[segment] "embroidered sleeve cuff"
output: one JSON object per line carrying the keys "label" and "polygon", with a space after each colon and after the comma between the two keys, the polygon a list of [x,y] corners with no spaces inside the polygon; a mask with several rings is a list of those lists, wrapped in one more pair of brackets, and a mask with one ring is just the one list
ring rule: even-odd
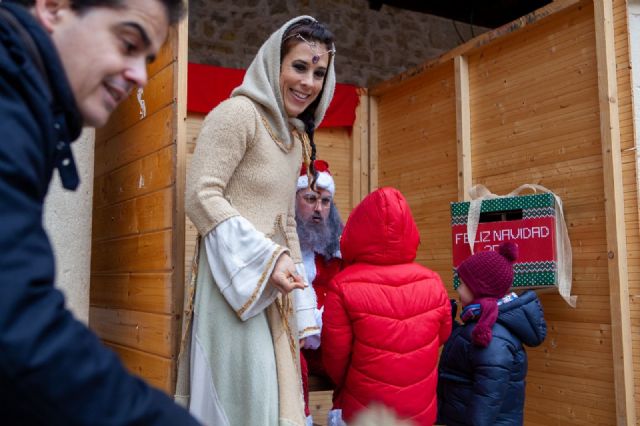
{"label": "embroidered sleeve cuff", "polygon": [[226,300],[242,320],[246,320],[258,314],[272,303],[278,295],[278,290],[266,285],[278,258],[281,254],[288,251],[284,248],[279,246],[256,230],[250,222],[243,217],[235,216],[222,222],[204,238],[206,251],[213,278]]}
{"label": "embroidered sleeve cuff", "polygon": [[[257,281],[253,272],[247,269],[247,279],[250,280],[252,279],[255,286],[254,291],[241,307],[235,311],[241,320],[245,321],[261,312],[274,302],[279,293],[277,289],[267,285],[268,281],[275,266],[276,262],[280,255],[288,251],[284,248],[277,246],[266,264],[255,264],[256,268],[262,268],[262,272]],[[241,273],[233,279],[242,282]]]}

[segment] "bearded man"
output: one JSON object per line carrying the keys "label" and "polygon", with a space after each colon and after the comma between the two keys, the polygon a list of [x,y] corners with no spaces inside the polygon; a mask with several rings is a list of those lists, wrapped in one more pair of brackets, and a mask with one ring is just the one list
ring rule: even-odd
{"label": "bearded man", "polygon": [[[343,225],[338,211],[334,201],[335,189],[335,183],[329,169],[328,162],[321,160],[315,160],[314,165],[317,175],[314,182],[310,185],[308,180],[306,166],[302,165],[301,174],[297,181],[296,212],[297,231],[308,283],[312,284],[317,300],[316,319],[318,326],[322,328],[322,316],[324,301],[330,280],[341,270],[340,241]],[[305,400],[305,412],[307,416],[307,424],[312,425],[312,420],[308,406],[308,373],[320,376],[326,376],[323,369],[320,347],[320,335],[314,335],[306,338],[301,353],[301,363],[303,384]]]}

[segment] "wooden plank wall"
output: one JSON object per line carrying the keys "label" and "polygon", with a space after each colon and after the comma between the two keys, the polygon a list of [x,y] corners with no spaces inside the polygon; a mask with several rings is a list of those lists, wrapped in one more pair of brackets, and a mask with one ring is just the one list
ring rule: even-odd
{"label": "wooden plank wall", "polygon": [[129,369],[168,393],[172,393],[175,383],[175,362],[179,337],[180,316],[182,308],[183,243],[181,210],[183,203],[178,156],[185,139],[178,137],[180,110],[177,101],[187,90],[179,79],[178,51],[184,48],[186,21],[177,29],[172,29],[155,62],[149,66],[149,83],[140,95],[146,110],[144,114],[136,92],[114,113],[106,127],[96,132],[91,273],[89,325],[121,358]]}
{"label": "wooden plank wall", "polygon": [[622,170],[627,258],[627,267],[629,291],[629,303],[631,326],[636,418],[640,420],[640,225],[638,216],[639,206],[638,201],[637,146],[634,136],[634,115],[632,103],[632,89],[627,10],[627,0],[613,0],[613,9],[615,56],[618,96],[617,98],[619,122],[621,161]]}
{"label": "wooden plank wall", "polygon": [[449,202],[457,199],[458,186],[457,175],[456,116],[454,71],[453,61],[434,67],[426,78],[416,78],[408,80],[393,90],[379,97],[377,103],[378,166],[377,187],[393,186],[401,190],[410,204],[414,218],[421,232],[421,242],[416,260],[439,272],[446,283],[452,281]]}
{"label": "wooden plank wall", "polygon": [[[605,183],[596,47],[596,28],[593,1],[563,1],[461,47],[437,60],[369,90],[378,115],[372,118],[378,133],[370,138],[377,141],[377,186],[395,185],[407,196],[423,238],[417,260],[439,272],[446,284],[451,285],[451,250],[449,202],[459,200],[458,185],[465,174],[458,169],[457,138],[466,131],[455,117],[465,118],[465,109],[456,104],[456,80],[459,86],[458,99],[467,91],[468,101],[471,183],[481,183],[497,194],[505,194],[524,183],[537,183],[551,189],[562,198],[573,251],[573,293],[579,297],[576,310],[569,307],[556,293],[540,294],[550,332],[543,346],[530,350],[525,420],[527,425],[602,424],[634,424],[633,412],[640,405],[625,386],[628,381],[614,374],[614,364],[623,363],[623,342],[612,343],[612,323],[618,332],[625,312],[613,312],[610,307],[610,292],[619,284],[624,295],[626,276],[617,281],[608,264],[607,215],[605,209]],[[618,98],[626,239],[630,286],[636,390],[638,384],[640,305],[637,182],[632,118],[625,0],[613,2]],[[623,400],[616,410],[616,395]]]}

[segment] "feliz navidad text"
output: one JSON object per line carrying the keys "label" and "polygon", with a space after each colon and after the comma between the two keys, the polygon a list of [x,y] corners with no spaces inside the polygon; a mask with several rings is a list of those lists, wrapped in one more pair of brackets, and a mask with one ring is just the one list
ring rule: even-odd
{"label": "feliz navidad text", "polygon": [[[514,228],[485,230],[478,230],[474,244],[484,244],[481,249],[488,250],[495,250],[500,243],[504,241],[511,241],[537,239],[545,239],[551,237],[551,229],[547,226],[535,226],[531,227]],[[455,245],[462,243],[469,244],[468,234],[466,232],[454,233]]]}

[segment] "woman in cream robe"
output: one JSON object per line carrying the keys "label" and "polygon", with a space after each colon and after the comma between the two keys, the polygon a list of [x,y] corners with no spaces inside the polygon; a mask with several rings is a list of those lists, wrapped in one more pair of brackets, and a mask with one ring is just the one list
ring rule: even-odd
{"label": "woman in cream robe", "polygon": [[[313,130],[321,121],[333,95],[335,85],[333,35],[312,17],[302,16],[291,20],[270,36],[260,49],[247,71],[242,85],[233,91],[231,97],[212,110],[204,120],[187,178],[186,211],[202,237],[197,256],[195,295],[188,303],[193,303],[193,317],[186,334],[180,358],[176,399],[188,406],[191,412],[204,424],[237,426],[304,425],[304,404],[301,391],[298,342],[316,342],[319,329],[314,318],[315,296],[310,286],[303,287],[304,267],[301,260],[295,220],[295,194],[300,165],[314,158]],[[300,104],[305,108],[299,115],[290,116]],[[184,320],[189,322],[189,308]]]}

